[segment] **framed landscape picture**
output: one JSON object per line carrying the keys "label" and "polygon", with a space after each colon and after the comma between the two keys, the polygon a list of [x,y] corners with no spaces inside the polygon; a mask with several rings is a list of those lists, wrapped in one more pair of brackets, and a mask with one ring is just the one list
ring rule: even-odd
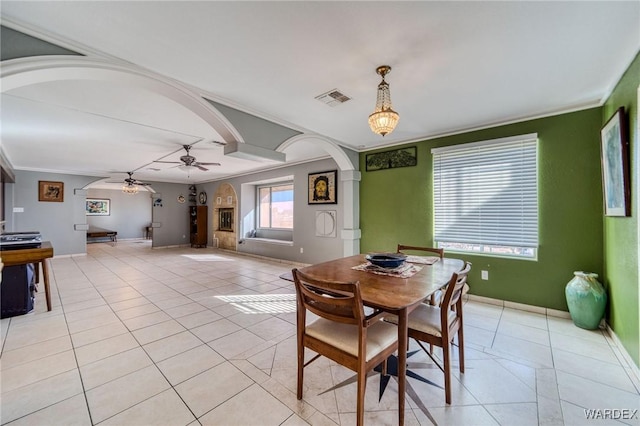
{"label": "framed landscape picture", "polygon": [[373,171],[396,168],[415,166],[417,165],[417,147],[414,146],[409,147],[386,151],[369,154],[366,155],[366,171]]}
{"label": "framed landscape picture", "polygon": [[336,183],[337,177],[337,170],[328,171],[315,173],[310,173],[308,176],[308,204],[337,204],[337,187]]}
{"label": "framed landscape picture", "polygon": [[86,198],[86,215],[99,216],[105,216],[110,215],[110,199],[104,199]]}
{"label": "framed landscape picture", "polygon": [[38,196],[38,201],[51,202],[64,202],[64,182],[43,181],[39,181]]}
{"label": "framed landscape picture", "polygon": [[603,188],[604,206],[604,216],[630,216],[630,193],[629,170],[629,146],[624,108],[620,107],[607,122],[601,131],[601,153]]}

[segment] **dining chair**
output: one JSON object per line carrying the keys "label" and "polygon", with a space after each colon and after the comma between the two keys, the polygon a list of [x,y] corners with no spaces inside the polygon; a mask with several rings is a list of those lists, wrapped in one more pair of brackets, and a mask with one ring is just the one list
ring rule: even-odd
{"label": "dining chair", "polygon": [[[357,373],[357,425],[364,425],[364,401],[367,373],[383,363],[383,373],[386,374],[386,359],[398,349],[398,331],[395,325],[382,321],[384,311],[374,310],[366,316],[362,300],[359,282],[344,282],[320,280],[294,269],[292,270],[297,296],[297,353],[298,361],[297,398],[302,400],[304,368],[322,355]],[[305,363],[305,347],[317,353],[312,359]],[[313,322],[306,324],[306,314],[308,310],[319,317]]]}
{"label": "dining chair", "polygon": [[[444,291],[440,305],[421,304],[408,315],[408,336],[413,338],[434,362],[444,372],[445,392],[445,400],[447,404],[451,404],[451,365],[450,354],[454,339],[457,335],[457,341],[460,373],[464,373],[464,347],[463,324],[462,292],[467,280],[468,273],[471,269],[471,264],[467,262],[462,270],[453,274]],[[423,342],[433,346],[442,347],[442,365],[423,344]],[[385,321],[397,322],[397,317],[387,316]]]}
{"label": "dining chair", "polygon": [[[433,253],[438,255],[440,259],[444,259],[444,249],[439,248],[427,247],[411,246],[399,244],[397,246],[397,253],[408,254],[405,252],[413,252],[420,251]],[[433,294],[429,301],[430,304],[434,305],[439,304],[442,297],[442,292],[438,291]],[[469,285],[465,284],[463,291],[463,296],[467,294],[470,289]]]}
{"label": "dining chair", "polygon": [[[410,245],[397,244],[397,253],[410,254],[416,252],[426,252],[430,253],[437,254],[440,259],[444,259],[444,249],[431,247],[409,246]],[[438,303],[441,297],[441,291],[433,293],[429,300],[430,304],[434,305]]]}
{"label": "dining chair", "polygon": [[397,247],[397,253],[407,254],[406,251],[415,251],[430,252],[438,255],[439,258],[442,259],[444,258],[444,249],[438,248],[413,246],[398,244]]}

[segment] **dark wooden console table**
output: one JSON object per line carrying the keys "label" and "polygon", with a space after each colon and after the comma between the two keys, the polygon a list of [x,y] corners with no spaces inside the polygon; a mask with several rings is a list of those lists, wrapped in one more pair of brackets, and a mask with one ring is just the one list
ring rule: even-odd
{"label": "dark wooden console table", "polygon": [[0,251],[0,256],[5,267],[6,266],[13,266],[33,263],[36,264],[36,282],[39,282],[38,263],[42,264],[43,277],[47,307],[47,311],[51,311],[51,301],[49,281],[48,259],[53,257],[54,251],[50,242],[46,241],[41,243],[41,247],[36,248],[32,248],[5,250]]}
{"label": "dark wooden console table", "polygon": [[117,232],[115,231],[105,229],[96,227],[89,227],[87,234],[87,240],[90,238],[109,238],[113,242],[117,242]]}

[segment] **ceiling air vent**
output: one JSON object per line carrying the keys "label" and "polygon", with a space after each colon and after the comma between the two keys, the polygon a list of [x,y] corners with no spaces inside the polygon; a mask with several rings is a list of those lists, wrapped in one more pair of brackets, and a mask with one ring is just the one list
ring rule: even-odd
{"label": "ceiling air vent", "polygon": [[345,102],[352,99],[341,92],[337,89],[333,89],[314,98],[332,107],[336,106]]}

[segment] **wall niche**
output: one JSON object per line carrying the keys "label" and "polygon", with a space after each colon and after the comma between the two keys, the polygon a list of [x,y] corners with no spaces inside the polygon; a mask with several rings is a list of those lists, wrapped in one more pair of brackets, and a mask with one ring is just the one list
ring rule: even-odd
{"label": "wall niche", "polygon": [[234,187],[227,183],[223,183],[218,188],[213,197],[214,208],[213,211],[213,232],[214,241],[217,240],[218,248],[237,251],[237,228],[235,224],[237,223],[236,215],[237,207],[237,196]]}

